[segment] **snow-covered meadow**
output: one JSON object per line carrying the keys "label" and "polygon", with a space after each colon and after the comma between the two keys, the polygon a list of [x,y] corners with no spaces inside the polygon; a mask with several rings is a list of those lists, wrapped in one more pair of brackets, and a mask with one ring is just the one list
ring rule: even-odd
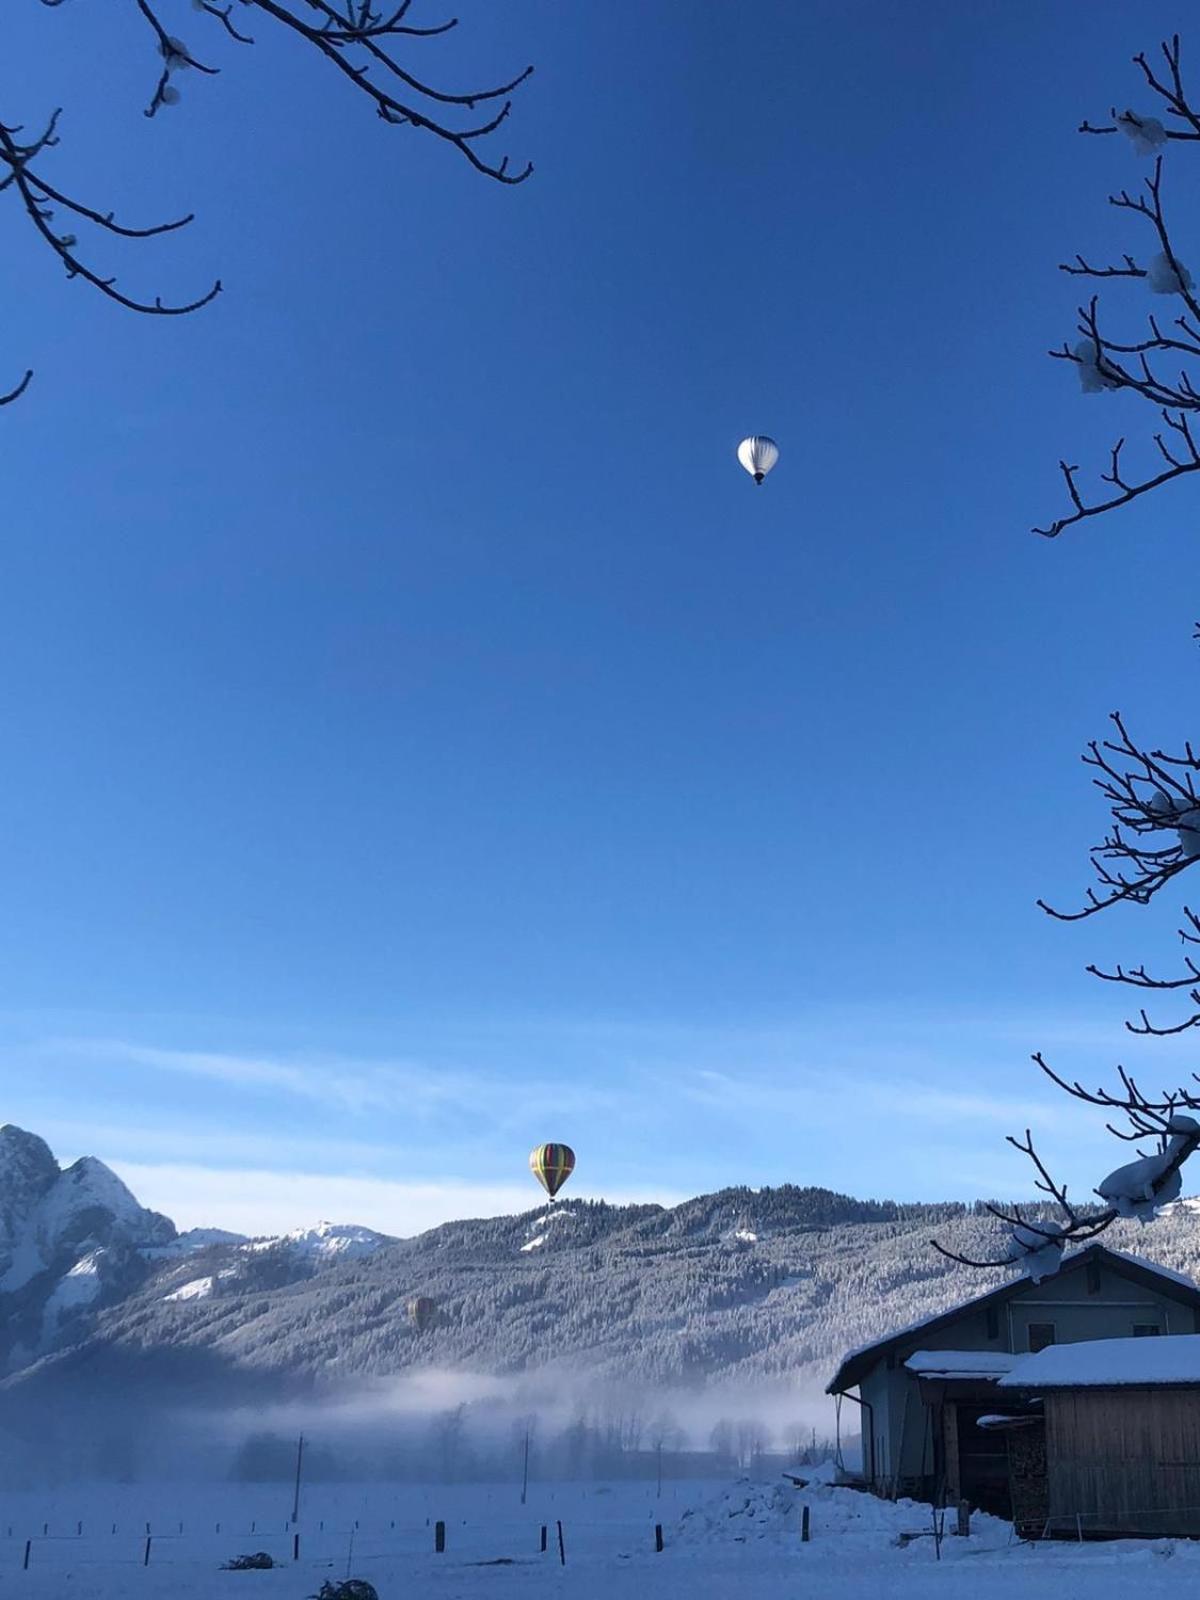
{"label": "snow-covered meadow", "polygon": [[[301,1560],[294,1562],[290,1491],[284,1486],[102,1486],[9,1494],[0,1499],[0,1593],[85,1600],[161,1600],[253,1594],[296,1600],[350,1574],[370,1580],[383,1600],[417,1594],[460,1600],[505,1600],[551,1584],[585,1600],[653,1591],[664,1600],[733,1600],[765,1590],[837,1600],[937,1600],[1123,1600],[1133,1587],[1147,1600],[1200,1586],[1200,1546],[1177,1541],[1021,1545],[1004,1522],[977,1516],[967,1540],[950,1535],[935,1545],[929,1508],[910,1502],[886,1503],[850,1489],[816,1483],[800,1491],[785,1483],[742,1480],[729,1484],[652,1483],[531,1485],[525,1507],[518,1486],[339,1485],[314,1487],[305,1494],[298,1526]],[[222,1561],[262,1549],[283,1564],[270,1571],[222,1572]],[[435,1524],[446,1522],[446,1553],[434,1553]],[[803,1507],[809,1508],[811,1541],[800,1540]],[[560,1564],[556,1530],[562,1521],[566,1563]],[[664,1549],[656,1551],[655,1525],[662,1525]],[[547,1552],[540,1550],[542,1526],[548,1528]],[[151,1560],[145,1564],[148,1522]]]}

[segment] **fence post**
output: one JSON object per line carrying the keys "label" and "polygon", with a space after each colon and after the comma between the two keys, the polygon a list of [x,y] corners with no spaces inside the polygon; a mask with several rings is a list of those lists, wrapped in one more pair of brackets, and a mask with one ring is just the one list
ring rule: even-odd
{"label": "fence post", "polygon": [[152,1543],[152,1537],[147,1537],[145,1545],[143,1565],[148,1567],[150,1563],[150,1559]]}
{"label": "fence post", "polygon": [[655,1547],[656,1553],[662,1553],[664,1546],[662,1524],[656,1524],[655,1529]]}
{"label": "fence post", "polygon": [[959,1500],[957,1508],[957,1534],[961,1537],[968,1537],[970,1533],[970,1506],[966,1500]]}
{"label": "fence post", "polygon": [[445,1552],[446,1544],[446,1525],[444,1521],[440,1520],[435,1523],[435,1553],[441,1554]]}
{"label": "fence post", "polygon": [[300,1537],[299,1533],[295,1533],[293,1537],[293,1561],[298,1562],[300,1558]]}
{"label": "fence post", "polygon": [[548,1530],[547,1525],[541,1525],[540,1534],[540,1553],[545,1554],[548,1548]]}
{"label": "fence post", "polygon": [[28,1570],[30,1565],[32,1545],[32,1539],[27,1539],[25,1546],[23,1566],[23,1570]]}
{"label": "fence post", "polygon": [[561,1520],[557,1520],[557,1531],[558,1545],[560,1557],[560,1564],[565,1566],[565,1548],[563,1526]]}
{"label": "fence post", "polygon": [[810,1507],[806,1504],[802,1506],[801,1517],[801,1542],[810,1542]]}

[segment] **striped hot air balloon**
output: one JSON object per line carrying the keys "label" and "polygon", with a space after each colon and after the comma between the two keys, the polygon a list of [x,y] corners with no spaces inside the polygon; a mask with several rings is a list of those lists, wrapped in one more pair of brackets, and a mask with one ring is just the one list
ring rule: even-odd
{"label": "striped hot air balloon", "polygon": [[407,1304],[407,1310],[410,1321],[418,1332],[422,1332],[431,1325],[435,1318],[437,1309],[436,1302],[430,1297],[418,1295],[410,1298]]}
{"label": "striped hot air balloon", "polygon": [[552,1202],[560,1189],[573,1172],[575,1164],[575,1154],[569,1146],[559,1143],[547,1143],[538,1146],[530,1153],[529,1163],[532,1173],[545,1190]]}

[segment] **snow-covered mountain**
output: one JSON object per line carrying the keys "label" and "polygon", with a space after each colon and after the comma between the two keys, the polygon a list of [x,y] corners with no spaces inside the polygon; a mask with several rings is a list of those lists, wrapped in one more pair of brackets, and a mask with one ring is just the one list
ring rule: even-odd
{"label": "snow-covered mountain", "polygon": [[[62,1169],[44,1139],[8,1123],[0,1128],[0,1372],[18,1370],[40,1357],[86,1338],[101,1313],[130,1300],[149,1285],[166,1284],[162,1297],[173,1301],[207,1297],[217,1291],[238,1292],[299,1281],[335,1261],[361,1258],[386,1240],[369,1229],[325,1223],[275,1239],[250,1239],[218,1229],[197,1229],[179,1234],[170,1219],[142,1207],[124,1183],[103,1162],[87,1156]],[[214,1272],[201,1272],[196,1264],[220,1258]]]}
{"label": "snow-covered mountain", "polygon": [[[81,1187],[104,1201],[87,1227],[63,1200],[76,1167],[61,1175],[42,1142],[10,1129],[0,1148],[0,1216],[8,1273],[35,1247],[55,1257],[24,1289],[0,1293],[0,1333],[9,1352],[7,1394],[65,1393],[73,1383],[84,1400],[106,1384],[218,1403],[234,1395],[260,1402],[273,1388],[322,1388],[428,1368],[495,1375],[587,1373],[589,1381],[688,1386],[780,1380],[818,1394],[845,1350],[981,1292],[1007,1274],[962,1268],[929,1248],[933,1234],[971,1256],[995,1248],[995,1224],[982,1203],[913,1205],[858,1200],[820,1188],[730,1189],[669,1208],[568,1201],[519,1216],[450,1223],[415,1238],[394,1241],[362,1228],[324,1224],[271,1239],[250,1240],[206,1231],[177,1237],[165,1220],[144,1212],[99,1162],[76,1164],[92,1178]],[[1195,1206],[1180,1202],[1149,1227],[1121,1222],[1104,1241],[1195,1277],[1200,1270],[1200,1217]],[[101,1271],[115,1250],[132,1264],[120,1285]]]}
{"label": "snow-covered mountain", "polygon": [[146,1270],[140,1251],[168,1244],[176,1234],[171,1221],[141,1207],[125,1185],[104,1163],[86,1156],[63,1170],[41,1138],[8,1124],[0,1128],[0,1365],[18,1366],[52,1346],[86,1330],[90,1314],[125,1297],[140,1286]]}

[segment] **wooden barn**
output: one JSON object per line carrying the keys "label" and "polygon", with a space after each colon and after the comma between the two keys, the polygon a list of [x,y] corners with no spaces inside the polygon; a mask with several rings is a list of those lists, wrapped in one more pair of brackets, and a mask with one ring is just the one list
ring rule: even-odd
{"label": "wooden barn", "polygon": [[1006,1444],[1011,1472],[1014,1519],[1025,1536],[1200,1536],[1200,1334],[1166,1339],[1125,1338],[1051,1347],[1019,1360],[996,1384],[997,1407],[980,1428]]}
{"label": "wooden barn", "polygon": [[[1066,1258],[1057,1274],[1039,1284],[1020,1276],[970,1301],[895,1332],[845,1357],[827,1392],[850,1400],[862,1414],[863,1478],[875,1492],[954,1504],[962,1499],[1001,1516],[1020,1515],[1025,1521],[1045,1508],[1045,1476],[1037,1477],[1043,1438],[1040,1423],[1015,1389],[999,1389],[1032,1353],[1049,1349],[1069,1366],[1074,1352],[1091,1341],[1165,1346],[1200,1335],[1200,1288],[1180,1275],[1094,1243]],[[1023,1465],[1015,1477],[1011,1465],[1018,1457]],[[1014,1497],[1029,1492],[1018,1508]]]}

